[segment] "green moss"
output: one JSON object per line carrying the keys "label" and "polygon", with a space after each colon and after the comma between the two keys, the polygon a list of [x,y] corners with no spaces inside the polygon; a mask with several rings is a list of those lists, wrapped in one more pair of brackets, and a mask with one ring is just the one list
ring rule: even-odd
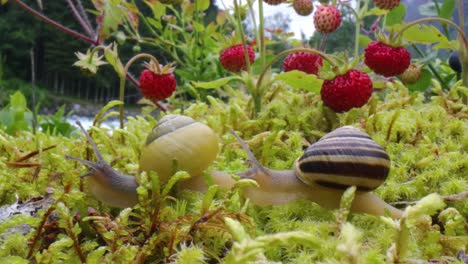
{"label": "green moss", "polygon": [[[158,185],[156,175],[138,174],[140,204],[131,209],[120,211],[104,205],[87,192],[87,186],[80,192],[80,177],[87,170],[77,163],[63,159],[66,154],[86,158],[87,144],[78,132],[70,138],[22,132],[12,136],[0,131],[0,151],[5,154],[0,157],[0,200],[3,205],[44,194],[47,188],[53,188],[55,199],[61,202],[58,211],[61,216],[60,227],[64,229],[51,244],[46,246],[40,236],[32,258],[39,262],[80,262],[75,243],[78,243],[88,263],[144,261],[184,263],[187,259],[200,263],[220,260],[229,263],[247,263],[242,261],[297,263],[382,263],[409,258],[423,260],[453,256],[468,245],[466,226],[468,211],[468,201],[451,201],[445,205],[425,200],[407,211],[409,217],[402,222],[367,215],[353,214],[342,219],[337,211],[327,210],[310,201],[301,200],[280,206],[260,207],[247,203],[237,191],[216,190],[212,193],[178,192]],[[233,129],[246,141],[262,164],[275,169],[290,169],[306,147],[334,128],[343,125],[351,125],[362,128],[387,150],[392,160],[392,166],[388,180],[374,192],[388,202],[417,201],[432,193],[447,195],[468,191],[468,119],[459,112],[468,110],[455,110],[450,104],[458,103],[454,87],[449,95],[438,92],[432,100],[426,100],[422,94],[410,94],[404,86],[397,82],[388,86],[386,92],[374,96],[368,105],[343,114],[334,114],[324,108],[317,95],[298,93],[280,85],[265,93],[263,110],[254,118],[250,99],[238,90],[225,90],[229,98],[228,102],[215,98],[208,98],[208,103],[194,102],[183,113],[211,126],[220,138],[221,151],[209,170],[220,170],[234,175],[247,169],[246,155],[229,131]],[[147,133],[156,122],[150,115],[127,119],[125,130],[116,129],[92,128],[91,133],[106,161],[123,174],[137,175],[139,154]],[[36,231],[28,235],[10,234],[0,240],[0,260],[21,262],[27,258],[27,243],[37,231],[40,219],[26,218]],[[16,168],[6,165],[38,148],[43,148],[52,145],[58,146],[31,158],[26,162],[40,162],[42,166],[37,178],[33,179],[34,168]],[[19,217],[0,223],[0,233],[21,222]],[[404,243],[407,252],[394,251]],[[97,215],[89,216],[88,207],[94,208]],[[72,232],[79,236],[79,240],[72,240]],[[82,218],[72,218],[78,212]]]}

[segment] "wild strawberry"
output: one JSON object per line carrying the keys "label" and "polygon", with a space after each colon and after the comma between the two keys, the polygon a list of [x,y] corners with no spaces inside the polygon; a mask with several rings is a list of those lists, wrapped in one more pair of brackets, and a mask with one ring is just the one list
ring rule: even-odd
{"label": "wild strawberry", "polygon": [[399,5],[400,1],[401,0],[373,0],[374,3],[378,8],[386,10],[390,10],[394,8]]}
{"label": "wild strawberry", "polygon": [[[238,45],[230,46],[222,51],[219,58],[222,65],[226,70],[233,72],[238,72],[246,69],[246,63],[244,51],[242,47],[242,43]],[[253,63],[255,58],[255,54],[251,46],[246,45],[250,63],[251,64]]]}
{"label": "wild strawberry", "polygon": [[284,0],[263,0],[264,2],[270,5],[278,5],[286,1]]}
{"label": "wild strawberry", "polygon": [[318,32],[323,33],[329,33],[333,32],[340,26],[342,18],[341,17],[341,13],[335,6],[331,5],[325,5],[323,6],[319,6],[316,11],[313,18],[315,27]]}
{"label": "wild strawberry", "polygon": [[327,106],[336,112],[346,112],[353,108],[358,108],[367,103],[372,94],[372,81],[366,73],[355,69],[352,69],[342,75],[340,75],[331,80],[325,80],[321,89],[321,97],[325,105]]}
{"label": "wild strawberry", "polygon": [[319,69],[323,65],[323,61],[321,57],[317,55],[305,52],[295,52],[290,54],[289,54],[283,62],[283,68],[285,72],[296,70],[302,71],[309,74],[317,74]]}
{"label": "wild strawberry", "polygon": [[365,64],[370,68],[376,73],[382,75],[386,77],[395,76],[401,74],[409,67],[411,58],[409,52],[403,47],[393,47],[378,41],[372,41],[365,50]]}
{"label": "wild strawberry", "polygon": [[150,63],[146,65],[147,69],[143,70],[140,76],[139,81],[140,83],[139,88],[144,97],[149,99],[153,101],[157,101],[165,99],[172,95],[176,88],[176,81],[175,77],[173,73],[173,69],[169,64],[163,67]]}
{"label": "wild strawberry", "polygon": [[421,77],[421,68],[418,66],[414,64],[412,64],[401,74],[397,76],[405,83],[408,84],[412,84],[418,81]]}
{"label": "wild strawberry", "polygon": [[302,16],[307,16],[311,14],[313,10],[313,5],[312,0],[294,0],[293,5],[293,7],[297,14],[301,15]]}

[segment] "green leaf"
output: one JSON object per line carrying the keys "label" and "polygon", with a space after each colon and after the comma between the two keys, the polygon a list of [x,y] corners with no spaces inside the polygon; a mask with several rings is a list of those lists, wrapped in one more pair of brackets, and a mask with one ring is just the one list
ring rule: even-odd
{"label": "green leaf", "polygon": [[452,18],[453,12],[455,9],[456,4],[455,0],[444,0],[440,9],[439,17],[443,18],[450,19]]}
{"label": "green leaf", "polygon": [[204,11],[208,9],[210,5],[210,0],[197,0],[196,3],[197,5],[198,3],[198,7],[199,11]]}
{"label": "green leaf", "polygon": [[410,91],[425,91],[430,87],[431,83],[432,75],[430,71],[426,69],[422,69],[421,72],[421,76],[419,80],[416,83],[412,84],[406,85]]}
{"label": "green leaf", "polygon": [[283,81],[294,89],[300,89],[312,92],[317,93],[319,92],[323,83],[323,80],[317,78],[317,76],[312,74],[308,74],[301,71],[294,70],[288,72],[282,73],[275,76],[275,80],[281,80]]}
{"label": "green leaf", "polygon": [[13,95],[10,96],[10,105],[12,109],[17,110],[23,111],[27,110],[27,104],[26,100],[24,96],[20,91],[16,91]]}
{"label": "green leaf", "polygon": [[370,42],[372,42],[372,39],[365,35],[360,34],[359,36],[359,40],[358,41],[359,45],[363,47],[367,47]]}
{"label": "green leaf", "polygon": [[238,76],[231,76],[222,78],[209,82],[193,82],[193,84],[196,88],[211,89],[216,88],[220,88],[224,85],[225,85],[231,81],[236,80],[243,80]]}
{"label": "green leaf", "polygon": [[400,24],[403,20],[406,14],[406,9],[405,5],[401,4],[399,4],[396,8],[392,9],[387,15],[386,19],[386,23],[385,25],[386,27],[391,26],[396,24]]}
{"label": "green leaf", "polygon": [[1,0],[0,3],[0,5],[3,5],[7,3],[9,1],[7,0]]}
{"label": "green leaf", "polygon": [[390,11],[378,8],[372,8],[372,9],[367,12],[366,12],[365,16],[376,15],[374,16],[379,16],[387,14]]}
{"label": "green leaf", "polygon": [[114,43],[106,47],[104,51],[104,55],[109,64],[111,64],[116,72],[119,76],[119,77],[123,77],[124,75],[124,67],[119,58],[117,45],[118,44]]}
{"label": "green leaf", "polygon": [[411,42],[423,44],[428,44],[439,43],[435,48],[449,48],[456,49],[456,42],[450,41],[435,27],[431,25],[416,25],[411,27],[404,31],[403,35],[403,39]]}

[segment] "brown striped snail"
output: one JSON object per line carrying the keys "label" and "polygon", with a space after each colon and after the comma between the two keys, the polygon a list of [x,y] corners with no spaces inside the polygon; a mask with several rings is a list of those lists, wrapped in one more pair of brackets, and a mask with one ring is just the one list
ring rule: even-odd
{"label": "brown striped snail", "polygon": [[[351,210],[355,212],[384,215],[387,210],[394,219],[402,217],[402,211],[388,204],[370,191],[381,185],[387,177],[390,167],[390,160],[384,149],[374,141],[365,133],[351,126],[344,126],[333,131],[324,136],[318,141],[308,147],[304,154],[295,161],[294,170],[273,170],[263,167],[256,159],[245,143],[235,134],[234,135],[239,141],[248,155],[248,162],[252,165],[251,169],[240,175],[242,178],[255,180],[259,186],[258,188],[247,188],[245,194],[254,204],[263,205],[282,204],[298,199],[309,199],[326,208],[338,208],[341,197],[345,189],[355,185],[357,189]],[[225,174],[221,172],[213,172],[213,180],[220,186],[229,187],[233,185],[233,181],[227,183]]]}
{"label": "brown striped snail", "polygon": [[[353,184],[357,189],[352,208],[352,211],[384,216],[386,210],[395,218],[401,217],[402,212],[386,203],[370,191],[378,187],[387,177],[390,166],[390,160],[384,150],[366,134],[353,127],[345,126],[332,131],[310,146],[302,156],[295,161],[295,170],[271,170],[260,165],[244,142],[234,134],[248,154],[252,168],[244,173],[240,177],[255,180],[260,188],[248,188],[244,194],[255,204],[262,205],[280,204],[301,198],[309,199],[326,208],[337,208],[344,190]],[[206,125],[196,122],[192,118],[178,115],[167,115],[159,121],[148,136],[140,157],[140,171],[156,170],[162,182],[166,182],[173,173],[173,165],[176,160],[178,169],[187,171],[193,177],[182,187],[197,190],[207,188],[200,176],[218,155],[218,141],[214,132]],[[115,207],[128,207],[137,204],[137,183],[134,177],[121,174],[105,163],[97,147],[81,125],[79,125],[93,149],[97,159],[96,163],[70,156],[65,157],[83,163],[92,169],[88,172],[90,191],[100,200]],[[212,172],[213,181],[221,187],[231,188],[235,182],[230,176],[222,172]]]}
{"label": "brown striped snail", "polygon": [[[173,175],[175,167],[179,170],[183,170],[189,173],[192,177],[184,182],[184,186],[188,186],[193,189],[200,189],[200,185],[204,185],[204,181],[201,176],[203,172],[216,158],[218,151],[218,139],[214,132],[207,126],[194,120],[188,116],[176,115],[165,115],[148,135],[140,156],[140,171],[147,171],[153,170],[157,172],[161,182],[165,183]],[[93,162],[67,155],[66,158],[80,162],[90,167],[90,171],[83,176],[90,176],[88,183],[91,193],[98,199],[107,204],[117,207],[129,207],[134,205],[138,202],[136,189],[138,185],[133,176],[122,174],[115,170],[105,162],[97,147],[85,129],[78,123],[82,131],[91,145],[98,161]]]}

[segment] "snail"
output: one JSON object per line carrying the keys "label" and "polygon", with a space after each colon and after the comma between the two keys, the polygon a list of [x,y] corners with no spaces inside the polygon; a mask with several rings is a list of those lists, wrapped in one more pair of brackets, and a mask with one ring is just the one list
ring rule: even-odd
{"label": "snail", "polygon": [[[202,189],[205,183],[202,174],[215,159],[218,152],[218,140],[216,134],[207,126],[187,116],[177,115],[165,115],[149,134],[141,152],[139,171],[156,171],[162,184],[165,183],[174,174],[176,169],[188,172],[192,177],[182,183],[185,188],[196,189]],[[96,145],[81,124],[77,122],[92,148],[98,162],[93,162],[68,155],[65,158],[77,161],[89,167],[90,171],[83,176],[89,176],[88,184],[91,193],[99,200],[109,205],[122,208],[134,206],[138,200],[137,190],[138,184],[133,176],[122,174],[106,163]]]}
{"label": "snail", "polygon": [[[338,208],[342,194],[349,186],[356,186],[356,191],[351,210],[355,212],[377,215],[384,215],[388,211],[393,218],[400,218],[403,212],[387,203],[374,194],[370,192],[378,187],[385,181],[390,169],[390,160],[385,150],[368,135],[358,129],[351,126],[344,126],[325,135],[320,140],[309,146],[303,155],[296,159],[293,170],[273,170],[263,167],[256,159],[246,144],[237,135],[233,133],[248,155],[248,162],[252,166],[249,170],[240,174],[240,178],[256,180],[259,188],[247,188],[244,195],[248,197],[253,204],[262,205],[282,204],[298,199],[309,199],[326,208]],[[213,174],[214,182],[220,186],[230,188],[235,182],[226,180],[230,176],[216,170]]]}
{"label": "snail", "polygon": [[[295,161],[294,170],[273,170],[263,167],[256,159],[243,140],[233,133],[247,153],[252,169],[240,174],[241,178],[252,179],[258,183],[259,188],[248,188],[244,194],[256,205],[269,205],[286,203],[298,199],[309,199],[326,208],[338,208],[342,194],[347,187],[356,186],[357,190],[351,210],[355,212],[383,215],[388,211],[393,218],[401,218],[402,211],[389,205],[371,192],[385,181],[390,169],[390,160],[384,149],[365,133],[351,126],[344,126],[329,133],[307,148],[304,154]],[[161,119],[148,136],[140,156],[140,171],[155,170],[164,184],[174,172],[174,163],[177,168],[188,172],[192,177],[181,184],[183,189],[202,190],[206,188],[206,184],[200,176],[216,158],[218,151],[218,140],[211,128],[186,116],[176,115],[167,115]],[[103,159],[96,145],[83,127],[78,124],[92,147],[98,162],[92,162],[68,155],[65,157],[80,162],[92,169],[85,176],[90,176],[89,183],[91,193],[101,201],[115,207],[128,207],[137,204],[137,190],[138,185],[133,176],[122,174],[110,167]],[[232,188],[236,181],[228,174],[214,170],[211,174],[214,183],[222,187]]]}

